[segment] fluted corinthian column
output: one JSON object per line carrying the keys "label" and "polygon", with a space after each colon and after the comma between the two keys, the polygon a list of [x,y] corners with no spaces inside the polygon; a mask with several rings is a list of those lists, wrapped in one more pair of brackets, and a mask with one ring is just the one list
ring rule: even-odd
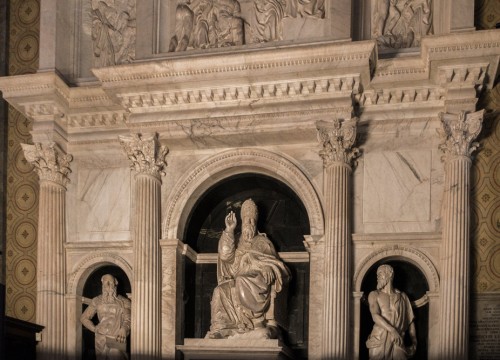
{"label": "fluted corinthian column", "polygon": [[441,295],[440,312],[441,316],[440,327],[440,359],[468,359],[469,296],[470,258],[469,247],[470,172],[471,162],[470,156],[479,144],[473,142],[481,130],[483,115],[483,111],[467,114],[463,112],[457,115],[445,114],[440,114],[443,129],[441,134],[445,142],[439,147],[445,154],[443,158],[445,170],[443,209],[443,251],[441,257]]}
{"label": "fluted corinthian column", "polygon": [[345,121],[335,120],[331,122],[317,122],[318,138],[322,146],[320,153],[324,163],[325,224],[324,251],[324,281],[323,318],[322,359],[350,359],[349,338],[350,323],[349,325],[350,281],[351,277],[350,270],[350,203],[352,160],[358,155],[359,151],[353,147],[356,136],[356,129],[357,117]]}
{"label": "fluted corinthian column", "polygon": [[34,145],[22,144],[25,157],[32,164],[40,179],[39,210],[37,250],[37,293],[36,322],[45,327],[42,333],[42,341],[37,346],[37,358],[44,359],[64,359],[66,354],[66,331],[65,278],[66,272],[64,254],[64,244],[66,240],[65,219],[65,201],[66,185],[69,180],[67,176],[70,172],[69,164],[72,159],[72,155],[66,155],[52,143],[45,145],[37,143]]}
{"label": "fluted corinthian column", "polygon": [[136,171],[135,180],[135,232],[133,242],[134,255],[133,272],[131,340],[131,349],[132,357],[136,359],[157,359],[161,357],[161,255],[159,243],[161,228],[160,212],[161,186],[161,176],[166,165],[165,158],[168,151],[166,147],[160,147],[157,134],[138,135],[119,138],[131,162],[131,168]]}

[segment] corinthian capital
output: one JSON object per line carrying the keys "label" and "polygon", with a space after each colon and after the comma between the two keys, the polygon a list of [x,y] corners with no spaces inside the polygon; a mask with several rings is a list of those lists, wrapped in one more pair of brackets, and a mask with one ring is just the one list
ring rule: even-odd
{"label": "corinthian capital", "polygon": [[342,163],[351,166],[352,160],[360,155],[358,148],[353,147],[356,137],[356,127],[358,119],[357,117],[342,121],[337,118],[330,122],[324,121],[318,121],[316,124],[318,132],[318,139],[322,146],[322,150],[320,150],[319,154],[323,160],[325,168],[335,163]]}
{"label": "corinthian capital", "polygon": [[442,129],[438,131],[444,141],[439,147],[445,154],[443,158],[446,161],[459,157],[469,157],[476,150],[479,145],[478,143],[474,141],[481,131],[484,111],[483,110],[472,113],[467,113],[463,111],[458,114],[453,114],[441,113],[439,114],[442,125]]}
{"label": "corinthian capital", "polygon": [[39,176],[40,181],[51,181],[63,186],[65,186],[69,181],[68,175],[71,171],[69,165],[73,158],[71,154],[65,154],[57,147],[55,143],[52,142],[48,144],[35,143],[34,145],[25,144],[21,144],[26,159],[33,165],[35,170]]}
{"label": "corinthian capital", "polygon": [[163,175],[165,175],[164,169],[167,165],[165,159],[168,152],[168,148],[164,146],[160,146],[157,133],[151,134],[138,134],[127,136],[119,136],[120,142],[124,148],[131,163],[131,168],[139,174],[144,174],[153,176],[159,178]]}

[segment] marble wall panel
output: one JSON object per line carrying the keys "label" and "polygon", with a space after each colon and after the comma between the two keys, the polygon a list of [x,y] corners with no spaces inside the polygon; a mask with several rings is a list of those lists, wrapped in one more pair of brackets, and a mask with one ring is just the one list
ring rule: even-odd
{"label": "marble wall panel", "polygon": [[78,172],[78,179],[76,199],[77,215],[76,229],[78,234],[76,239],[83,241],[130,240],[131,181],[130,168],[80,168]]}
{"label": "marble wall panel", "polygon": [[431,151],[402,151],[369,153],[365,155],[363,198],[363,220],[365,224],[372,223],[395,222],[426,222],[430,220],[431,188],[430,184],[431,174]]}

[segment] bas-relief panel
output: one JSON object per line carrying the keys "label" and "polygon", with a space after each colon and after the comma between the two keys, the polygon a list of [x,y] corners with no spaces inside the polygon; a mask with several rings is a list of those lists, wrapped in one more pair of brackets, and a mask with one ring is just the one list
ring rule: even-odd
{"label": "bas-relief panel", "polygon": [[412,223],[417,224],[421,223],[426,224],[431,220],[431,175],[432,151],[414,151],[391,151],[371,152],[364,155],[363,186],[363,222],[366,228],[372,223],[374,229],[384,224],[397,224],[398,228],[403,231],[407,227],[409,231],[414,231]]}
{"label": "bas-relief panel", "polygon": [[77,239],[81,241],[126,240],[130,239],[131,176],[129,168],[80,168],[78,172],[77,189],[76,199],[77,215],[76,225],[77,231]]}
{"label": "bas-relief panel", "polygon": [[383,48],[390,48],[395,49],[416,47],[420,46],[421,39],[422,37],[433,33],[433,7],[432,0],[372,0],[372,20],[371,24],[372,38],[377,40],[378,45]]}
{"label": "bas-relief panel", "polygon": [[[200,49],[252,44],[289,39],[298,39],[310,36],[317,37],[322,30],[313,23],[306,24],[305,21],[310,18],[325,19],[325,0],[319,0],[215,0],[180,0],[175,9],[175,30],[169,46],[169,51],[183,51],[189,48]],[[315,27],[315,31],[308,33],[311,27]],[[172,6],[169,11],[174,11]],[[298,19],[302,19],[296,25]]]}

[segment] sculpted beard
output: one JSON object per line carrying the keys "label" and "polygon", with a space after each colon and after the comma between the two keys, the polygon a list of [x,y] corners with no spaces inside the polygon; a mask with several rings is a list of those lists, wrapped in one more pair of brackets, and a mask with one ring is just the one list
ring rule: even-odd
{"label": "sculpted beard", "polygon": [[385,279],[379,279],[377,282],[377,290],[380,290],[384,288],[387,284],[389,280],[388,278],[383,278]]}
{"label": "sculpted beard", "polygon": [[102,290],[102,294],[103,302],[106,303],[112,303],[116,299],[117,293],[116,287],[110,286],[103,286]]}
{"label": "sculpted beard", "polygon": [[250,223],[244,223],[242,227],[242,235],[243,239],[248,241],[249,240],[253,239],[254,235],[255,235],[256,227]]}

